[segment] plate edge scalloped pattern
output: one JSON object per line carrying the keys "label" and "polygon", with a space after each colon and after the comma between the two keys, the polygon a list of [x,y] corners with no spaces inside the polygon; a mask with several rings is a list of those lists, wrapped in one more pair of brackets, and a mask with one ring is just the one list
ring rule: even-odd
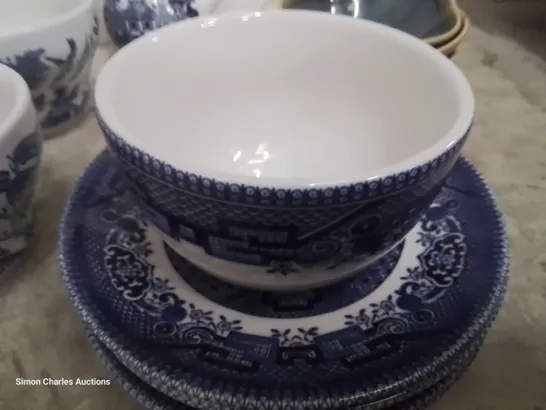
{"label": "plate edge scalloped pattern", "polygon": [[[85,300],[71,285],[67,278],[70,267],[66,255],[70,253],[71,232],[68,231],[68,219],[81,194],[87,187],[86,178],[89,173],[105,155],[103,151],[87,167],[78,180],[68,201],[60,224],[59,257],[62,277],[71,300],[84,324],[92,329],[94,334],[99,337],[102,343],[129,369],[143,378],[152,386],[159,389],[168,385],[172,390],[169,395],[174,399],[189,405],[196,403],[196,397],[203,405],[205,397],[211,401],[206,405],[211,406],[222,404],[229,407],[234,399],[233,394],[223,392],[220,388],[215,389],[215,399],[211,399],[209,395],[199,387],[204,382],[194,375],[188,375],[191,379],[177,378],[155,365],[151,359],[142,355],[139,345],[120,332],[113,329],[105,329],[97,316],[93,312],[93,302]],[[434,380],[433,373],[456,354],[464,344],[473,338],[490,321],[487,317],[495,318],[503,302],[507,288],[510,257],[505,222],[494,193],[483,176],[467,158],[461,156],[461,164],[471,169],[476,178],[477,185],[481,185],[485,197],[489,200],[488,209],[496,228],[492,234],[497,238],[495,253],[500,259],[497,281],[481,311],[469,327],[450,348],[433,358],[433,365],[417,367],[411,374],[407,374],[397,383],[382,390],[382,394],[388,395],[402,386],[415,385],[415,374],[418,380]],[[264,401],[263,395],[252,398],[263,405],[265,409],[278,407],[280,401],[273,399]],[[351,399],[346,395],[337,398],[332,404],[333,408],[346,406]],[[358,391],[351,394],[363,397],[371,396],[371,391]],[[283,405],[298,405],[290,398],[282,398]],[[317,401],[324,396],[318,395],[311,399]],[[366,403],[353,403],[352,406]]]}

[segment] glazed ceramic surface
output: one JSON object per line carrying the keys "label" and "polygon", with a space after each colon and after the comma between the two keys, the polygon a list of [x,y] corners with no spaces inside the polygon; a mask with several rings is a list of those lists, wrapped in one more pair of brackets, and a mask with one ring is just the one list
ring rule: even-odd
{"label": "glazed ceramic surface", "polygon": [[181,21],[199,15],[198,11],[193,6],[194,0],[104,0],[104,19],[107,30],[113,42],[120,47],[139,37],[148,32],[175,22]]}
{"label": "glazed ceramic surface", "polygon": [[60,250],[62,274],[71,298],[84,322],[124,365],[150,385],[182,403],[200,408],[265,408],[334,408],[379,402],[423,383],[433,383],[450,361],[494,318],[503,298],[506,284],[508,257],[504,227],[492,195],[476,170],[465,160],[460,159],[441,194],[400,246],[380,261],[349,280],[327,288],[288,294],[244,290],[217,280],[187,262],[165,244],[155,228],[142,222],[137,207],[132,203],[120,173],[109,154],[103,153],[86,171],[68,205],[62,224]]}
{"label": "glazed ceramic surface", "polygon": [[[187,406],[161,394],[156,390],[144,383],[121,364],[111,352],[94,336],[88,332],[87,337],[92,348],[102,361],[105,366],[114,376],[121,386],[143,406],[147,409],[154,410],[195,410],[195,408]],[[436,384],[428,388],[424,391],[400,403],[389,406],[389,410],[422,410],[442,397],[446,392],[466,371],[473,361],[482,343],[480,338],[470,345],[466,351],[458,357],[450,367],[449,375]]]}
{"label": "glazed ceramic surface", "polygon": [[74,126],[83,116],[89,105],[91,94],[90,72],[92,59],[96,46],[98,30],[98,22],[95,17],[93,0],[9,0],[2,4],[2,13],[0,13],[0,62],[9,66],[22,75],[30,88],[37,113],[46,137],[58,134]]}
{"label": "glazed ceramic surface", "polygon": [[457,49],[466,35],[470,27],[471,23],[469,17],[464,13],[462,13],[462,22],[460,30],[456,34],[451,40],[441,44],[436,48],[446,55],[453,54]]}
{"label": "glazed ceramic surface", "polygon": [[[169,26],[136,40],[112,57],[98,76],[95,99],[100,124],[112,153],[116,156],[149,219],[171,239],[178,253],[221,279],[254,288],[294,290],[286,277],[297,276],[301,287],[321,286],[344,278],[382,255],[403,239],[435,197],[456,160],[469,131],[474,113],[473,94],[465,77],[454,64],[420,40],[386,26],[345,17],[333,18],[323,12],[275,11],[227,14]],[[193,46],[184,53],[173,53],[191,37]],[[357,53],[348,41],[357,37],[361,40]],[[215,121],[205,121],[212,113]],[[337,81],[323,81],[328,76]],[[361,73],[365,61],[366,75]]]}
{"label": "glazed ceramic surface", "polygon": [[435,44],[440,40],[446,40],[457,22],[457,17],[454,11],[457,7],[452,0],[407,0],[403,2],[376,0],[281,0],[283,7],[288,8],[320,11],[338,15],[344,15],[368,20],[388,25]]}
{"label": "glazed ceramic surface", "polygon": [[32,229],[33,213],[32,200],[37,178],[42,150],[42,137],[28,87],[22,77],[10,68],[0,64],[0,275],[14,263],[17,255],[27,247],[27,241]]}

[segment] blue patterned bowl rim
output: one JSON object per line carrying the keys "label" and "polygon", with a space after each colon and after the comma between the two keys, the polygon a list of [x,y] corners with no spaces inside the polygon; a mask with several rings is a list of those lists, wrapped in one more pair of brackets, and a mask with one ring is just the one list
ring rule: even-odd
{"label": "blue patterned bowl rim", "polygon": [[[159,358],[150,356],[145,347],[111,324],[88,294],[82,294],[77,287],[72,286],[69,279],[70,273],[74,268],[65,255],[70,255],[74,232],[72,228],[73,222],[70,217],[75,207],[79,206],[82,196],[92,187],[87,179],[87,174],[97,162],[93,161],[86,169],[78,181],[72,194],[67,203],[60,225],[59,258],[61,273],[70,298],[82,321],[121,362],[135,373],[142,374],[152,374],[161,386],[170,386],[176,393],[178,398],[183,397],[189,402],[197,397],[207,397],[207,382],[182,369],[173,369],[170,364]],[[455,341],[446,342],[446,349],[434,358],[433,363],[420,362],[412,365],[411,373],[401,373],[399,382],[384,388],[384,394],[388,395],[394,391],[398,391],[405,386],[414,385],[418,380],[431,379],[436,371],[444,366],[469,342],[474,339],[491,321],[502,305],[508,284],[510,261],[510,255],[506,228],[503,216],[493,192],[480,172],[465,158],[461,158],[461,165],[472,170],[487,200],[485,204],[494,221],[491,235],[498,239],[496,253],[498,257],[495,268],[498,273],[496,282],[488,299],[469,325]],[[257,396],[248,398],[249,402],[255,401],[263,404],[267,408],[274,408],[279,405],[278,400],[264,397],[266,392],[255,392]],[[215,402],[223,408],[229,408],[234,399],[231,394],[220,391],[215,391]],[[347,395],[329,399],[333,406],[342,407],[347,404]],[[347,393],[354,397],[364,398],[374,392],[361,390]],[[292,402],[284,405],[298,406]]]}
{"label": "blue patterned bowl rim", "polygon": [[206,177],[189,172],[177,170],[172,166],[127,143],[122,137],[113,133],[97,111],[96,116],[111,151],[117,158],[142,171],[152,177],[165,182],[174,189],[183,191],[195,195],[216,200],[220,199],[224,201],[232,197],[237,199],[229,202],[253,204],[257,205],[308,206],[317,206],[358,202],[364,199],[376,198],[386,195],[394,195],[431,176],[443,165],[457,158],[461,149],[467,140],[471,127],[466,132],[459,141],[449,147],[445,152],[425,163],[405,171],[383,177],[375,177],[364,181],[335,186],[327,186],[323,188],[315,186],[302,189],[287,189],[276,187],[267,187],[250,184],[238,184]]}
{"label": "blue patterned bowl rim", "polygon": [[[278,24],[294,20],[300,25],[320,23],[326,28],[341,25],[359,30],[365,35],[385,39],[415,53],[446,74],[453,90],[459,114],[446,133],[439,139],[420,152],[395,163],[379,167],[364,176],[338,181],[318,181],[314,178],[300,180],[295,177],[287,178],[270,178],[264,175],[259,178],[259,186],[254,182],[257,178],[219,170],[205,166],[203,170],[193,169],[184,169],[184,164],[176,164],[175,153],[170,159],[158,154],[158,142],[151,136],[145,139],[134,138],[122,120],[116,115],[109,92],[118,72],[126,70],[126,56],[137,55],[142,52],[142,46],[152,43],[161,44],[199,33],[210,17],[196,17],[182,23],[171,24],[139,37],[117,52],[103,67],[97,78],[94,96],[97,117],[107,138],[108,142],[135,159],[132,165],[141,161],[151,163],[158,172],[187,178],[198,186],[198,193],[202,194],[211,185],[231,186],[236,185],[244,191],[246,187],[251,187],[259,192],[262,188],[283,190],[285,195],[293,190],[308,190],[312,186],[314,191],[324,191],[334,189],[349,189],[355,186],[381,185],[385,181],[397,181],[403,178],[409,178],[417,172],[430,172],[434,165],[443,162],[450,152],[459,150],[474,122],[475,104],[473,91],[464,73],[448,58],[413,36],[383,24],[344,16],[334,19],[327,13],[306,10],[287,9],[283,10],[267,10],[263,12],[250,14],[238,11],[224,13],[220,16],[215,16],[215,26],[221,26],[217,21],[239,21],[244,17],[245,19],[266,18],[279,20]],[[164,42],[156,41],[160,37],[164,37]],[[166,149],[164,155],[172,155]]]}

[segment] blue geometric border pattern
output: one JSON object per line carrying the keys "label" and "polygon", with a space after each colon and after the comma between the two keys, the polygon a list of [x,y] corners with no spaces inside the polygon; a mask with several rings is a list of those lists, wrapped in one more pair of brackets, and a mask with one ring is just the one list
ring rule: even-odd
{"label": "blue geometric border pattern", "polygon": [[252,205],[283,207],[305,207],[328,206],[341,204],[345,205],[355,202],[359,202],[402,191],[436,174],[442,174],[439,170],[450,166],[457,157],[468,136],[470,128],[460,140],[444,153],[419,166],[405,172],[372,179],[353,184],[322,189],[280,189],[230,183],[209,178],[174,168],[170,165],[150,155],[131,145],[111,130],[97,111],[97,118],[110,150],[120,159],[154,178],[165,182],[179,190],[214,199],[219,199]]}
{"label": "blue geometric border pattern", "polygon": [[[133,340],[114,323],[110,314],[104,311],[104,304],[88,291],[88,284],[75,274],[89,269],[74,246],[81,240],[86,226],[79,219],[78,211],[89,197],[93,197],[93,188],[97,186],[96,177],[103,174],[111,159],[103,153],[85,173],[68,205],[62,225],[60,256],[63,275],[71,297],[84,321],[108,348],[131,370],[168,395],[191,405],[239,407],[272,409],[284,406],[299,408],[318,408],[365,404],[369,400],[374,400],[374,392],[381,391],[381,397],[430,377],[459,351],[465,342],[474,338],[482,327],[484,319],[498,310],[504,294],[507,279],[508,251],[503,223],[492,194],[479,174],[466,160],[461,159],[441,196],[455,196],[461,205],[457,211],[463,220],[468,219],[464,225],[466,236],[483,248],[477,251],[470,246],[468,253],[476,265],[470,264],[468,268],[481,272],[484,276],[468,274],[460,277],[466,280],[484,280],[484,283],[471,283],[475,305],[469,304],[472,314],[455,329],[421,352],[422,359],[396,367],[396,371],[378,385],[376,380],[371,384],[362,379],[349,381],[341,386],[318,386],[305,391],[279,392],[276,387],[255,389],[251,386],[244,392],[222,381],[218,382],[196,374],[194,370],[180,365],[180,352],[167,352]],[[476,255],[486,252],[482,259],[476,259]],[[475,227],[476,223],[482,223],[482,228]],[[482,233],[487,232],[487,239]]]}
{"label": "blue geometric border pattern", "polygon": [[[120,363],[116,357],[87,329],[87,338],[91,347],[106,368],[114,377],[121,386],[125,390],[145,408],[151,410],[197,410],[193,407],[187,406],[161,394],[155,389],[145,384]],[[420,410],[426,408],[444,396],[447,392],[467,371],[479,352],[487,332],[485,330],[478,339],[472,342],[462,354],[458,356],[448,368],[449,369],[445,378],[422,391],[418,391],[418,394],[400,402],[400,396],[387,401],[390,410]]]}

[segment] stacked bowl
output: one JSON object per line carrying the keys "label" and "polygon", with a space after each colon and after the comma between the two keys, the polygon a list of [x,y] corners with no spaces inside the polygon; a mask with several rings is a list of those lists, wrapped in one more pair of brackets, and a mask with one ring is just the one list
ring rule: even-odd
{"label": "stacked bowl", "polygon": [[90,343],[127,390],[149,409],[419,409],[437,399],[471,365],[503,300],[507,277],[508,255],[504,225],[492,193],[478,171],[460,154],[474,120],[474,99],[468,80],[448,58],[413,36],[378,23],[308,11],[276,10],[263,12],[229,13],[176,23],[144,35],[122,48],[108,61],[98,77],[94,94],[97,117],[108,147],[83,173],[64,212],[59,249],[63,280],[88,333]]}
{"label": "stacked bowl", "polygon": [[385,24],[415,36],[436,48],[449,57],[453,56],[469,28],[470,22],[465,12],[460,8],[455,0],[412,0],[401,2],[395,2],[371,0],[280,0],[282,8],[293,9],[305,9],[326,12],[336,15],[345,15]]}

